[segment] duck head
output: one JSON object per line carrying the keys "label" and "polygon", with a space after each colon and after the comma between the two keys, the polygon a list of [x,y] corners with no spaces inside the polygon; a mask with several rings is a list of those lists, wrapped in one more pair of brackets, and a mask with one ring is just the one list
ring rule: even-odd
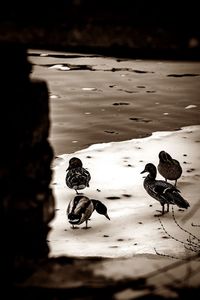
{"label": "duck head", "polygon": [[107,208],[102,202],[98,200],[92,199],[91,201],[93,202],[94,208],[98,213],[103,215],[109,220],[110,220],[110,216],[109,218],[107,211]]}
{"label": "duck head", "polygon": [[160,161],[164,163],[164,162],[171,163],[172,163],[172,158],[168,153],[164,151],[160,151],[159,156],[158,154]]}
{"label": "duck head", "polygon": [[81,219],[81,215],[75,214],[73,213],[69,213],[68,216],[68,220],[70,224],[74,225],[78,225],[80,223]]}
{"label": "duck head", "polygon": [[156,177],[157,171],[155,165],[151,163],[147,163],[145,166],[144,170],[139,174],[142,174],[148,172],[150,176],[151,177],[155,179]]}
{"label": "duck head", "polygon": [[66,171],[76,168],[81,167],[83,166],[82,162],[79,158],[75,157],[72,157],[69,161],[69,165]]}

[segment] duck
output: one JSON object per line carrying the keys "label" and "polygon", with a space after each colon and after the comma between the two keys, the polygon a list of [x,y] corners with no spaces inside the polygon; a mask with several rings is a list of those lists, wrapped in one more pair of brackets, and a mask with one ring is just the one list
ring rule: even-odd
{"label": "duck", "polygon": [[91,176],[89,171],[84,168],[83,169],[83,165],[82,160],[76,157],[72,157],[69,161],[69,165],[66,171],[67,172],[65,180],[66,181],[66,185],[71,189],[75,189],[77,195],[78,193],[79,195],[78,190],[86,189],[84,188],[89,187],[89,183],[91,179]]}
{"label": "duck", "polygon": [[[144,170],[140,173],[142,174],[146,172],[149,173],[145,178],[143,184],[144,187],[148,194],[155,199],[159,201],[162,207],[161,215],[164,215],[164,213],[169,212],[169,205],[176,205],[181,208],[187,209],[190,205],[188,201],[182,197],[179,190],[173,185],[163,180],[156,180],[157,170],[155,165],[151,163],[146,163]],[[165,212],[165,205],[167,205],[167,209]]]}
{"label": "duck", "polygon": [[88,229],[88,221],[90,217],[95,210],[100,214],[105,216],[108,220],[110,220],[110,216],[109,218],[107,211],[107,207],[99,200],[93,199],[91,199],[83,195],[77,195],[69,202],[66,213],[68,218],[69,223],[72,225],[72,228],[75,228],[74,225],[79,225],[85,222],[86,224],[85,229]]}
{"label": "duck", "polygon": [[170,156],[167,152],[162,150],[162,151],[159,152],[159,162],[157,167],[160,174],[160,175],[164,177],[166,181],[169,180],[175,180],[175,187],[177,184],[177,180],[181,177],[182,173],[182,168],[178,160],[175,159]]}

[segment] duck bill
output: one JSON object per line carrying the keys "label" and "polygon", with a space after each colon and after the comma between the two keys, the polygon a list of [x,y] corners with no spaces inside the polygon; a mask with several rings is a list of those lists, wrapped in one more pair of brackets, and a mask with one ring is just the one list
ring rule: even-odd
{"label": "duck bill", "polygon": [[69,223],[73,225],[78,225],[80,223],[80,219],[75,219],[73,220],[69,220]]}
{"label": "duck bill", "polygon": [[140,174],[142,174],[146,172],[145,168]]}
{"label": "duck bill", "polygon": [[72,217],[68,217],[68,219],[69,223],[73,225],[77,225],[81,223],[81,217],[79,216],[74,216]]}
{"label": "duck bill", "polygon": [[105,214],[105,217],[109,220],[110,220],[110,216],[109,218],[108,214]]}

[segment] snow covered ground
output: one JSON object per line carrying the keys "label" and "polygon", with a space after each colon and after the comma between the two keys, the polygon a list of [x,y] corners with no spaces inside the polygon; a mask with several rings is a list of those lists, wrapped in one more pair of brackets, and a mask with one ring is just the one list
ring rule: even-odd
{"label": "snow covered ground", "polygon": [[[159,218],[154,216],[157,209],[161,208],[160,204],[146,193],[143,186],[144,174],[140,174],[146,163],[151,162],[158,166],[158,153],[162,150],[167,151],[171,156],[179,161],[183,168],[183,172],[177,186],[181,191],[182,196],[190,202],[190,207],[186,210],[179,209],[177,206],[173,206],[175,218],[180,226],[198,236],[199,227],[195,226],[199,224],[200,205],[199,190],[200,168],[200,156],[199,152],[200,138],[200,126],[186,126],[177,131],[155,132],[149,137],[118,142],[95,144],[85,149],[72,153],[57,156],[52,164],[53,174],[52,186],[56,200],[56,216],[50,225],[52,229],[49,234],[50,256],[56,256],[65,255],[83,257],[88,256],[116,258],[127,258],[139,254],[156,254],[156,252],[177,257],[184,257],[190,253],[183,244],[175,240],[187,241],[188,233],[182,230],[176,225],[171,208],[169,213]],[[79,157],[82,161],[85,168],[89,170],[92,178],[89,187],[82,191],[87,197],[100,200],[107,206],[110,221],[96,212],[93,213],[89,222],[90,229],[82,230],[85,224],[81,224],[78,229],[73,229],[67,220],[66,211],[69,201],[76,195],[75,191],[68,188],[65,183],[65,177],[69,159],[74,156]],[[163,229],[162,224],[167,232],[176,239],[169,237]],[[163,179],[158,173],[157,179]]]}

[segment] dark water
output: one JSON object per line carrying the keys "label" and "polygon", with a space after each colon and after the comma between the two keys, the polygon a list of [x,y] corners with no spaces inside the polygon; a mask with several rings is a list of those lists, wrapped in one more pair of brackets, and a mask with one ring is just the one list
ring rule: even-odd
{"label": "dark water", "polygon": [[[117,58],[65,53],[51,53],[47,56],[40,56],[40,51],[30,51],[29,60],[34,63],[32,76],[46,80],[49,87],[50,99],[51,125],[50,138],[56,154],[70,153],[81,149],[95,143],[126,140],[134,138],[145,137],[155,131],[161,131],[176,130],[183,126],[199,124],[200,114],[199,86],[200,82],[200,62],[194,62],[117,59]],[[61,65],[64,69],[59,67],[54,65]]]}

